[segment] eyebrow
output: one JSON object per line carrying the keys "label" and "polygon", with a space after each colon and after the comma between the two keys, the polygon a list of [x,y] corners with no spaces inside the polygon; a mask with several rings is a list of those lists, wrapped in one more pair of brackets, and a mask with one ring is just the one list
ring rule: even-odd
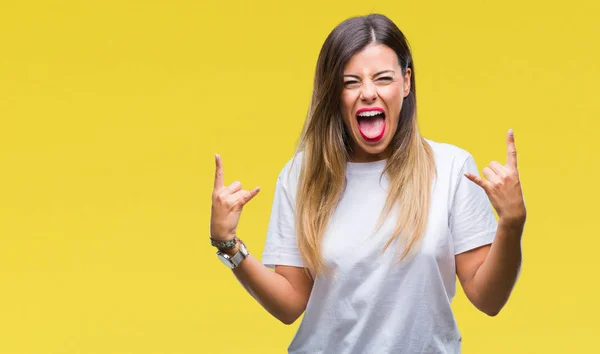
{"label": "eyebrow", "polygon": [[[384,71],[380,71],[374,74],[373,76],[376,77],[385,73],[390,73],[394,74],[395,72],[392,70],[382,70]],[[359,79],[361,78],[357,75],[351,74],[345,74],[342,76],[347,77],[351,77]]]}

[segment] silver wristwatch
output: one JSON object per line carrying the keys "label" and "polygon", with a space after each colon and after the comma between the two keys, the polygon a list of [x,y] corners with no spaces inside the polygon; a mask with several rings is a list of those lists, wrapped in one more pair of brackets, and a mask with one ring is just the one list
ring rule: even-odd
{"label": "silver wristwatch", "polygon": [[240,246],[239,251],[234,256],[230,256],[227,254],[219,251],[217,253],[218,258],[227,266],[232,270],[238,267],[241,262],[249,255],[249,253],[244,243],[240,240],[239,242]]}

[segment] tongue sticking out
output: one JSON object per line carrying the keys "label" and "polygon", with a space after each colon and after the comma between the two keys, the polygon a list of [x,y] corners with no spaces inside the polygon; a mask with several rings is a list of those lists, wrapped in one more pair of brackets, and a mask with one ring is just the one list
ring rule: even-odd
{"label": "tongue sticking out", "polygon": [[371,141],[375,140],[379,140],[383,135],[385,128],[385,119],[383,115],[377,115],[373,117],[358,117],[358,124],[359,130],[362,136],[367,140]]}

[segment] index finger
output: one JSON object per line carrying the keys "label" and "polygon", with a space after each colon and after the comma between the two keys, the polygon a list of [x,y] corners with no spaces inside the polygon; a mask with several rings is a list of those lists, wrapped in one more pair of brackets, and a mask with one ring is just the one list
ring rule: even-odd
{"label": "index finger", "polygon": [[507,165],[517,168],[517,153],[515,144],[514,133],[512,129],[510,129],[507,135]]}
{"label": "index finger", "polygon": [[222,162],[220,155],[216,154],[215,155],[215,162],[216,166],[215,175],[214,186],[215,190],[219,190],[223,188],[224,186],[224,180]]}

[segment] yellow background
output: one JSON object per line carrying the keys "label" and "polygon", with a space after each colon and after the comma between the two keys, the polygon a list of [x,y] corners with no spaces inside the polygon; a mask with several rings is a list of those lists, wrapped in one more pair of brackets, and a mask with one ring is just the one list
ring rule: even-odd
{"label": "yellow background", "polygon": [[598,100],[600,8],[597,1],[349,1],[114,1],[2,1],[0,14],[0,353],[284,353],[297,327],[280,324],[247,295],[207,243],[215,151],[223,156],[226,184],[239,178],[248,189],[260,184],[262,191],[243,212],[239,234],[258,258],[262,252],[276,178],[286,161],[290,158],[306,114],[318,50],[329,31],[346,17],[374,12],[385,13],[397,23],[411,42],[415,59],[420,123],[423,134],[430,139],[452,143],[471,151],[481,168],[491,160],[505,161],[505,131],[514,127],[529,217],[524,238],[524,271],[509,303],[497,318],[488,318],[468,303],[461,291],[453,304],[463,337],[463,353],[596,353],[600,315],[598,207],[598,168],[600,104]]}

